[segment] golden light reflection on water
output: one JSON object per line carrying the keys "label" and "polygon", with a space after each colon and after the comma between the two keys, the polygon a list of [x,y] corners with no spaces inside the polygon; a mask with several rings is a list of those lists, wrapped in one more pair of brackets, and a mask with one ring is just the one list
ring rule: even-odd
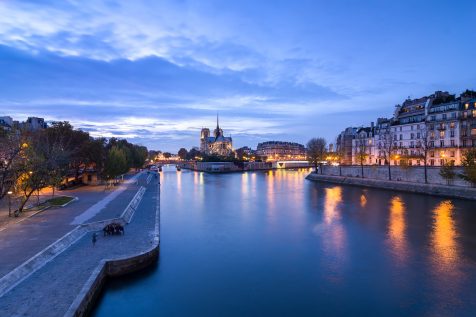
{"label": "golden light reflection on water", "polygon": [[337,208],[338,204],[342,202],[342,187],[334,187],[332,188],[325,188],[325,196],[324,215],[324,219],[327,224],[329,224],[336,220],[340,218],[340,214]]}
{"label": "golden light reflection on water", "polygon": [[388,230],[388,234],[392,251],[396,258],[399,264],[403,264],[407,260],[408,254],[408,245],[406,237],[406,225],[405,214],[406,210],[403,202],[399,196],[394,196],[390,203],[390,214]]}
{"label": "golden light reflection on water", "polygon": [[360,198],[360,204],[363,209],[365,207],[367,203],[367,199],[365,195],[363,193]]}
{"label": "golden light reflection on water", "polygon": [[328,279],[335,283],[343,283],[343,270],[347,253],[346,250],[346,231],[340,220],[341,218],[341,208],[340,206],[343,201],[342,194],[342,187],[337,186],[330,188],[325,188],[324,209],[323,216],[324,214],[323,230],[320,234],[322,235],[323,247],[326,257],[332,259],[332,260],[327,263],[327,268],[329,271],[327,274]]}
{"label": "golden light reflection on water", "polygon": [[437,285],[434,296],[436,297],[433,316],[437,314],[449,305],[459,305],[461,302],[461,298],[454,295],[459,293],[462,282],[465,280],[465,273],[462,268],[458,243],[457,239],[458,235],[455,223],[453,218],[454,210],[454,206],[451,201],[447,200],[442,202],[435,207],[433,211],[433,230],[431,236],[431,243],[432,251],[430,257],[431,266],[434,277],[433,282]]}
{"label": "golden light reflection on water", "polygon": [[434,263],[439,271],[448,271],[454,268],[454,264],[458,262],[458,248],[456,238],[457,238],[457,234],[452,216],[454,207],[451,201],[443,201],[433,210],[434,226],[432,236],[432,245],[435,256]]}

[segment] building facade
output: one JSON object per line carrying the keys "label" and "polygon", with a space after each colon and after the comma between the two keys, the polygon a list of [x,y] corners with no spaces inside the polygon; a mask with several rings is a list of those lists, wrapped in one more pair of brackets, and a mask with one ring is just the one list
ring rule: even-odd
{"label": "building facade", "polygon": [[200,151],[206,155],[230,156],[233,152],[232,141],[232,137],[225,137],[222,130],[219,126],[219,120],[217,115],[217,125],[214,131],[213,136],[210,135],[210,129],[204,127],[201,131],[200,142]]}
{"label": "building facade", "polygon": [[437,91],[429,96],[413,99],[408,98],[400,105],[395,106],[393,118],[379,118],[375,126],[355,128],[348,128],[339,134],[336,139],[336,151],[341,157],[341,164],[360,164],[360,158],[365,156],[364,165],[385,165],[388,161],[392,165],[424,165],[425,157],[428,166],[441,166],[447,163],[460,164],[465,150],[476,146],[476,92],[467,90],[458,96],[441,91]]}
{"label": "building facade", "polygon": [[256,155],[262,157],[267,157],[267,161],[288,160],[306,160],[306,150],[304,145],[297,143],[293,142],[273,141],[269,141],[267,142],[262,142],[257,145]]}

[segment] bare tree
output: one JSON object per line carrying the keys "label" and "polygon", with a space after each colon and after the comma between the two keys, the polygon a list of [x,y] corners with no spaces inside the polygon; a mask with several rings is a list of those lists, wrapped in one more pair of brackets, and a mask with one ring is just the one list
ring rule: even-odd
{"label": "bare tree", "polygon": [[18,168],[18,166],[23,159],[23,157],[21,154],[23,148],[22,145],[22,137],[18,134],[5,131],[2,131],[0,138],[0,199],[2,199],[10,190],[15,183],[17,175],[16,171]]}
{"label": "bare tree", "polygon": [[[326,157],[326,143],[325,139],[321,138],[312,138],[307,144],[307,157],[308,161],[312,164],[314,164],[316,174],[318,169],[318,165],[321,167],[322,163],[322,161],[324,161]],[[322,173],[322,168],[319,169],[321,169],[321,175]]]}
{"label": "bare tree", "polygon": [[421,132],[420,137],[417,141],[418,155],[423,161],[424,171],[424,179],[425,183],[428,183],[427,169],[428,163],[428,158],[429,152],[433,147],[434,149],[434,143],[433,138],[430,131],[426,125],[425,127]]}
{"label": "bare tree", "polygon": [[367,159],[368,155],[367,150],[368,152],[368,148],[367,139],[363,138],[359,138],[357,141],[357,145],[356,154],[358,160],[361,167],[361,177],[364,178],[364,170],[363,166]]}
{"label": "bare tree", "polygon": [[390,127],[389,127],[380,135],[382,147],[381,148],[381,152],[382,152],[385,163],[388,167],[388,177],[390,181],[391,179],[391,160],[397,149],[395,138],[394,139],[395,134],[392,132]]}

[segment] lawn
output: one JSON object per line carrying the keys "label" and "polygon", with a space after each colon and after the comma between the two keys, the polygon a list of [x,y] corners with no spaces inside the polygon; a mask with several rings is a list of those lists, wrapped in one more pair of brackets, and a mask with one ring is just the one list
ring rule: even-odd
{"label": "lawn", "polygon": [[51,206],[60,206],[65,204],[73,200],[74,198],[75,197],[63,196],[59,196],[48,200],[45,202]]}

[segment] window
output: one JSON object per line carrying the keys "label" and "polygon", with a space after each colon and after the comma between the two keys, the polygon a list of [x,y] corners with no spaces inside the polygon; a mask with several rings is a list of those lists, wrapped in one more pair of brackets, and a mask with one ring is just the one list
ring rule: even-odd
{"label": "window", "polygon": [[399,145],[400,148],[404,147],[403,146],[402,142],[400,142]]}
{"label": "window", "polygon": [[450,157],[455,157],[455,151],[450,151]]}
{"label": "window", "polygon": [[461,136],[466,137],[467,135],[467,130],[466,129],[462,129],[461,132]]}
{"label": "window", "polygon": [[466,147],[466,140],[463,140],[462,145],[464,147]]}
{"label": "window", "polygon": [[476,128],[472,128],[471,131],[471,136],[476,136]]}
{"label": "window", "polygon": [[453,140],[450,140],[450,143],[453,148],[455,145],[455,140],[451,139]]}
{"label": "window", "polygon": [[418,166],[420,166],[420,160],[416,160]]}
{"label": "window", "polygon": [[430,159],[430,166],[434,166],[435,162],[435,160],[434,159]]}
{"label": "window", "polygon": [[445,160],[444,159],[440,159],[440,164],[442,167],[445,163]]}
{"label": "window", "polygon": [[455,132],[453,128],[451,131],[450,129],[450,137],[454,137],[455,136]]}
{"label": "window", "polygon": [[434,147],[434,141],[430,141],[429,144],[430,147]]}
{"label": "window", "polygon": [[452,112],[451,114],[451,118],[456,118],[456,112]]}
{"label": "window", "polygon": [[465,109],[466,111],[469,107],[469,103],[466,103],[465,105]]}
{"label": "window", "polygon": [[434,130],[434,125],[432,124],[429,125],[429,130]]}
{"label": "window", "polygon": [[440,147],[444,147],[444,140],[440,140]]}
{"label": "window", "polygon": [[403,139],[403,135],[401,133],[399,136],[399,140],[402,140]]}
{"label": "window", "polygon": [[434,157],[435,155],[434,151],[430,151],[429,153],[430,157]]}
{"label": "window", "polygon": [[465,118],[466,119],[468,115],[469,114],[465,111],[464,113],[463,111],[463,118]]}
{"label": "window", "polygon": [[450,124],[450,128],[453,129],[455,128],[455,122],[451,122]]}
{"label": "window", "polygon": [[475,117],[476,117],[476,110],[472,110],[472,116]]}
{"label": "window", "polygon": [[431,116],[431,121],[435,121],[436,120],[436,116],[434,115]]}
{"label": "window", "polygon": [[444,138],[445,136],[445,131],[440,131],[439,136],[441,137],[439,138]]}
{"label": "window", "polygon": [[414,133],[411,133],[411,137],[409,138],[414,139],[414,135],[415,137]]}
{"label": "window", "polygon": [[411,129],[412,131],[414,127],[414,126],[412,124]]}
{"label": "window", "polygon": [[421,137],[421,135],[419,131],[417,134],[417,139],[420,139]]}
{"label": "window", "polygon": [[447,116],[446,114],[442,114],[442,119],[445,120],[446,120]]}
{"label": "window", "polygon": [[402,131],[402,127],[400,127],[400,133]]}
{"label": "window", "polygon": [[414,141],[411,141],[410,146],[412,148],[414,148]]}

